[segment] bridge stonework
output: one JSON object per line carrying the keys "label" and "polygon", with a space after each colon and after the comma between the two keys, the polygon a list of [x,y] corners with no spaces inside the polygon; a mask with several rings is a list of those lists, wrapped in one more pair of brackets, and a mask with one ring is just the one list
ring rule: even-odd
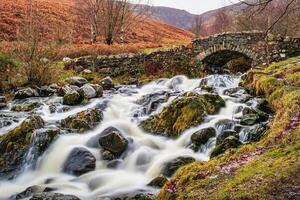
{"label": "bridge stonework", "polygon": [[251,32],[247,32],[225,33],[208,37],[207,38],[194,40],[192,44],[192,48],[194,49],[194,53],[198,54],[198,59],[203,61],[208,57],[218,52],[226,51],[237,52],[242,54],[249,58],[253,61],[252,65],[254,65],[282,60],[291,57],[300,55],[300,38],[294,38],[270,35],[266,36],[264,32],[255,31]]}

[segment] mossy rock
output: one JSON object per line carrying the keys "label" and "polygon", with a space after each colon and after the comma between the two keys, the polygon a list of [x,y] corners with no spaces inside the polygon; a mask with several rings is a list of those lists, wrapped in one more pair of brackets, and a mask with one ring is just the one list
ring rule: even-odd
{"label": "mossy rock", "polygon": [[220,144],[216,146],[214,150],[213,150],[211,154],[211,158],[215,157],[223,153],[227,150],[231,148],[238,148],[242,143],[237,138],[233,136],[230,136],[228,137]]}
{"label": "mossy rock", "polygon": [[29,112],[35,109],[36,108],[40,107],[42,104],[38,102],[28,102],[26,103],[14,105],[13,106],[11,109],[12,111],[19,112]]}
{"label": "mossy rock", "polygon": [[216,130],[213,128],[212,127],[208,128],[202,129],[192,134],[191,139],[191,141],[194,145],[199,146],[200,146],[207,143],[209,139],[216,136]]}
{"label": "mossy rock", "polygon": [[24,157],[29,149],[32,136],[35,130],[44,127],[44,122],[42,118],[38,116],[30,116],[19,126],[9,132],[5,134],[0,137],[0,177],[9,178],[15,175],[15,174],[21,167]]}
{"label": "mossy rock", "polygon": [[79,132],[84,132],[88,130],[92,129],[97,125],[103,120],[103,115],[102,111],[96,108],[92,109],[89,109],[85,111],[83,111],[75,115],[67,117],[61,121],[61,126],[64,128],[75,130]]}
{"label": "mossy rock", "polygon": [[148,185],[149,186],[157,188],[162,188],[168,180],[165,176],[161,175],[157,177],[152,180]]}
{"label": "mossy rock", "polygon": [[84,94],[80,92],[76,91],[72,91],[68,93],[63,97],[63,104],[66,105],[73,106],[81,104],[84,101],[85,97],[84,99]]}
{"label": "mossy rock", "polygon": [[67,195],[56,193],[45,192],[37,194],[35,194],[32,198],[31,196],[30,200],[80,200],[79,198],[73,195]]}
{"label": "mossy rock", "polygon": [[207,114],[215,114],[221,107],[225,106],[225,102],[219,95],[209,94],[185,93],[174,100],[168,107],[164,108],[160,114],[153,116],[146,120],[139,125],[146,131],[151,133],[165,136],[175,138],[182,134],[185,130],[191,127],[199,125],[204,119]]}

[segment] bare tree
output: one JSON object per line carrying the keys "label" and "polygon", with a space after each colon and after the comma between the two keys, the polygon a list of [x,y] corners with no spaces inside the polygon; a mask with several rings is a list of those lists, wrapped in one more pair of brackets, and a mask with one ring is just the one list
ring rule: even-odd
{"label": "bare tree", "polygon": [[299,4],[299,0],[286,0],[282,1],[274,0],[260,0],[248,1],[240,0],[241,3],[246,5],[250,7],[255,7],[256,10],[255,11],[253,14],[261,13],[273,4],[283,3],[282,8],[283,8],[277,15],[272,21],[268,26],[266,30],[266,33],[268,33],[273,30],[276,24],[277,24],[286,16],[293,10],[298,9],[296,10],[300,9]]}

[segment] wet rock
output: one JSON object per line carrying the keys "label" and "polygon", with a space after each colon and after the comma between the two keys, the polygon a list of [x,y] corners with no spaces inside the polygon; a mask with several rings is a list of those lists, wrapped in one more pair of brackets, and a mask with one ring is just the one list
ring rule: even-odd
{"label": "wet rock", "polygon": [[257,109],[269,114],[273,113],[273,110],[270,106],[267,100],[265,99],[258,99],[257,106],[256,104],[256,109]]}
{"label": "wet rock", "polygon": [[207,114],[213,114],[217,112],[221,107],[225,106],[225,102],[220,96],[212,94],[205,94],[189,93],[185,93],[174,100],[169,106],[164,108],[162,112],[158,115],[149,117],[147,120],[143,121],[140,125],[145,131],[152,133],[175,138],[182,134],[185,130],[189,128],[194,126],[198,126],[204,119]]}
{"label": "wet rock", "polygon": [[209,139],[216,136],[216,132],[214,128],[206,128],[201,130],[200,130],[192,134],[191,138],[191,142],[197,147],[201,146],[202,145],[207,143]]}
{"label": "wet rock", "polygon": [[103,95],[103,89],[100,85],[96,84],[90,84],[94,89],[96,92],[96,97],[102,97]]}
{"label": "wet rock", "polygon": [[80,200],[79,198],[73,195],[67,195],[56,193],[45,192],[37,194],[35,194],[32,198],[31,196],[30,200]]}
{"label": "wet rock", "polygon": [[216,123],[216,127],[218,131],[219,129],[219,132],[222,132],[226,130],[232,130],[234,127],[236,123],[237,122],[232,121],[234,120],[225,119],[224,120],[220,120],[220,121]]}
{"label": "wet rock", "polygon": [[31,116],[24,120],[19,126],[5,134],[0,137],[0,177],[5,178],[11,178],[16,175],[21,168],[23,163],[23,160],[29,149],[30,148],[31,140],[36,129],[40,129],[44,126],[44,122],[42,118],[38,116]]}
{"label": "wet rock", "polygon": [[103,160],[105,160],[110,161],[115,159],[114,153],[113,155],[110,151],[106,151],[106,150],[102,152],[102,156]]}
{"label": "wet rock", "polygon": [[75,91],[79,90],[79,87],[78,87],[74,85],[66,85],[58,89],[58,94],[59,96],[63,96],[73,91]]}
{"label": "wet rock", "polygon": [[112,79],[109,77],[105,77],[105,78],[101,80],[99,84],[101,85],[104,90],[109,90],[115,87],[114,86]]}
{"label": "wet rock", "polygon": [[94,170],[96,166],[96,159],[93,155],[93,154],[88,151],[87,149],[83,148],[74,148],[66,160],[65,165],[64,163],[63,171],[70,174],[74,175],[79,176],[83,174],[87,173]]}
{"label": "wet rock", "polygon": [[165,176],[161,175],[157,177],[152,180],[148,185],[149,186],[157,188],[162,188],[168,180]]}
{"label": "wet rock", "polygon": [[95,89],[90,84],[86,84],[80,88],[78,92],[83,94],[86,99],[91,99],[97,97],[97,94]]}
{"label": "wet rock", "polygon": [[143,114],[147,114],[148,115],[152,113],[153,111],[157,110],[158,106],[162,104],[163,103],[167,102],[171,94],[170,93],[165,91],[160,91],[162,92],[157,92],[145,95],[140,99],[136,102],[141,105],[142,105],[144,109],[143,110]]}
{"label": "wet rock", "polygon": [[243,142],[257,142],[262,138],[263,134],[266,129],[267,128],[263,125],[259,125],[261,124],[257,125],[253,127],[247,128],[243,130],[245,135],[245,141]]}
{"label": "wet rock", "polygon": [[27,188],[27,189],[20,193],[16,195],[15,195],[9,199],[11,199],[20,200],[31,197],[32,196],[35,194],[44,192],[48,192],[52,190],[53,189],[49,188],[43,186],[35,185],[37,186],[32,186]]}
{"label": "wet rock", "polygon": [[126,199],[128,200],[154,200],[155,199],[154,195],[150,194],[138,194],[133,197],[130,197]]}
{"label": "wet rock", "polygon": [[127,148],[128,144],[128,140],[122,136],[121,132],[120,131],[116,129],[111,127],[103,131],[100,135],[101,135],[99,141],[100,146],[105,150],[111,152],[114,156],[118,157],[122,155],[125,151]]}
{"label": "wet rock", "polygon": [[42,104],[38,102],[26,102],[22,104],[16,104],[12,106],[11,110],[17,112],[29,112],[41,106]]}
{"label": "wet rock", "polygon": [[7,107],[6,97],[4,96],[0,96],[0,109],[2,109],[6,107]]}
{"label": "wet rock", "polygon": [[63,103],[64,105],[68,105],[72,106],[77,105],[82,103],[84,99],[84,95],[83,94],[76,91],[74,91],[67,93],[63,98]]}
{"label": "wet rock", "polygon": [[82,87],[84,85],[88,83],[88,82],[85,78],[79,77],[71,77],[66,80],[69,84],[79,86],[77,87]]}
{"label": "wet rock", "polygon": [[37,97],[39,96],[38,92],[34,89],[30,88],[27,88],[19,90],[15,93],[14,98],[15,99],[24,99],[33,97]]}
{"label": "wet rock", "polygon": [[260,122],[264,122],[268,120],[269,119],[269,115],[266,113],[257,109],[256,110],[248,107],[245,107],[243,110],[243,115],[254,114],[252,115],[257,115],[258,117],[258,121]]}
{"label": "wet rock", "polygon": [[99,109],[95,108],[93,109],[89,109],[76,114],[77,115],[70,116],[66,118],[61,121],[61,126],[64,128],[71,129],[80,132],[84,132],[84,131],[92,129],[100,123],[103,119],[103,112]]}
{"label": "wet rock", "polygon": [[53,95],[58,91],[50,86],[42,86],[42,87],[38,89],[38,91],[41,97],[49,97]]}
{"label": "wet rock", "polygon": [[224,130],[224,131],[220,133],[217,137],[216,144],[218,145],[222,143],[226,138],[230,136],[235,136],[233,137],[239,138],[239,135],[236,131],[232,130]]}
{"label": "wet rock", "polygon": [[220,144],[216,146],[214,150],[213,150],[211,154],[211,158],[215,157],[223,153],[227,150],[231,148],[238,148],[242,143],[237,138],[233,136],[230,136],[228,137]]}
{"label": "wet rock", "polygon": [[183,166],[191,163],[195,161],[196,160],[192,157],[179,157],[171,161],[166,163],[164,167],[163,166],[162,174],[168,177],[171,177],[179,168]]}
{"label": "wet rock", "polygon": [[260,122],[259,117],[257,114],[246,114],[248,115],[244,115],[241,120],[240,124],[243,125],[247,126],[251,126],[255,124]]}

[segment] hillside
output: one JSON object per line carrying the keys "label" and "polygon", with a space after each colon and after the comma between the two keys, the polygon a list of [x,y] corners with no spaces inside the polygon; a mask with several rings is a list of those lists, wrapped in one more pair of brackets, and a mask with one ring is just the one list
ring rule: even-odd
{"label": "hillside", "polygon": [[[76,15],[78,8],[72,0],[64,0],[60,1],[56,0],[36,0],[37,14],[38,21],[45,38],[57,39],[61,41],[72,41],[77,43],[81,43],[89,40],[90,26],[88,21],[80,21]],[[125,39],[127,43],[138,43],[136,42],[153,43],[161,42],[164,43],[172,42],[189,41],[193,36],[193,34],[189,32],[160,22],[156,20],[146,19],[146,20],[138,24],[128,31]],[[19,31],[20,33],[19,25],[24,24],[26,20],[24,20],[27,7],[25,0],[6,0],[1,1],[0,12],[0,40],[15,40],[17,37]]]}

